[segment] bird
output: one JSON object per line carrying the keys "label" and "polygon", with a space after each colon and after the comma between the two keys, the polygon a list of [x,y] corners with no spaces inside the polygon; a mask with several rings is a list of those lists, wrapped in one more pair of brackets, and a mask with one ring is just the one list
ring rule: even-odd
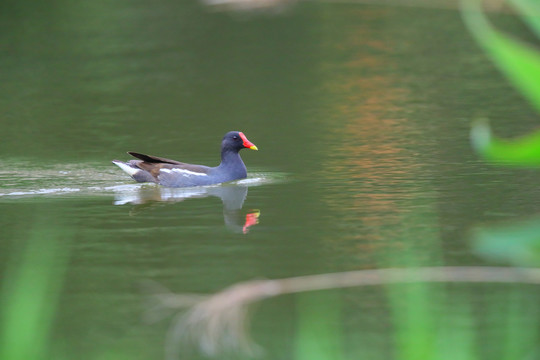
{"label": "bird", "polygon": [[236,131],[231,131],[225,134],[221,143],[221,162],[218,166],[212,167],[201,165],[189,164],[165,158],[128,151],[128,154],[138,159],[126,162],[115,160],[111,161],[138,182],[151,182],[159,184],[166,187],[187,187],[211,185],[242,179],[247,177],[247,169],[240,156],[239,151],[245,148],[253,150],[258,150],[257,146],[250,142],[242,132]]}

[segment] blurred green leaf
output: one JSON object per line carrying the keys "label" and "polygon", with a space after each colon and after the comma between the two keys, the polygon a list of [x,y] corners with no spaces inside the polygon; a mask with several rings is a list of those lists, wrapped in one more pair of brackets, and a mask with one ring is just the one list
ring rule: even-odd
{"label": "blurred green leaf", "polygon": [[296,337],[296,354],[295,359],[300,360],[340,360],[345,358],[342,352],[341,305],[340,293],[333,291],[321,291],[312,293],[298,294],[296,297],[298,306],[297,309],[298,313],[297,317],[298,323]]}
{"label": "blurred green leaf", "polygon": [[2,322],[0,328],[0,358],[12,360],[31,360],[48,359],[49,350],[49,343],[52,327],[56,314],[61,288],[64,282],[67,259],[66,245],[71,233],[62,227],[55,226],[49,220],[42,223],[34,224],[30,237],[18,255],[11,258],[6,271],[0,294],[1,312]]}
{"label": "blurred green leaf", "polygon": [[[540,53],[534,48],[495,29],[489,22],[481,8],[479,0],[462,0],[462,13],[465,23],[474,37],[498,67],[536,109],[540,112]],[[536,132],[530,135],[514,140],[503,140],[492,135],[490,128],[486,121],[478,121],[473,124],[471,135],[471,140],[475,149],[488,160],[520,165],[540,165],[540,132]],[[540,4],[528,0],[513,0],[513,3],[524,19],[540,37]]]}
{"label": "blurred green leaf", "polygon": [[513,140],[507,140],[499,138],[493,135],[490,127],[488,121],[484,119],[473,121],[471,132],[471,141],[473,148],[487,160],[504,163],[508,165],[533,166],[540,166],[540,131],[535,132]]}
{"label": "blurred green leaf", "polygon": [[[497,30],[491,25],[480,7],[480,2],[475,0],[462,0],[462,12],[465,23],[470,31],[477,41],[499,68],[508,78],[540,112],[540,54],[536,49],[529,45],[511,37]],[[536,24],[538,13],[536,14],[528,14],[527,18],[536,19],[530,21]]]}
{"label": "blurred green leaf", "polygon": [[[480,7],[480,2],[475,0],[462,0],[463,18],[468,28],[471,33],[498,67],[535,107],[540,111],[540,53],[533,47],[509,36],[497,30],[491,25]],[[527,18],[536,19],[530,21],[536,24],[538,14],[529,14]]]}
{"label": "blurred green leaf", "polygon": [[540,219],[535,218],[530,220],[503,225],[477,228],[473,233],[473,249],[479,255],[487,259],[505,262],[517,266],[540,266]]}
{"label": "blurred green leaf", "polygon": [[434,359],[437,352],[437,330],[439,318],[435,316],[434,306],[439,303],[440,297],[440,287],[435,284],[425,283],[420,283],[402,284],[389,284],[388,291],[395,331],[395,337],[397,358],[406,360],[411,359]]}
{"label": "blurred green leaf", "polygon": [[530,27],[535,34],[540,38],[540,2],[537,0],[510,0],[510,1]]}

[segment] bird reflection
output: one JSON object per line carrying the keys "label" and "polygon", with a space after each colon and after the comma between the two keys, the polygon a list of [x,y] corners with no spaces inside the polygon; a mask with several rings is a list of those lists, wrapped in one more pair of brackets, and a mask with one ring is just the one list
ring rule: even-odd
{"label": "bird reflection", "polygon": [[226,227],[235,232],[247,234],[252,226],[258,224],[260,215],[260,210],[252,210],[247,213],[241,211],[248,192],[248,187],[244,185],[235,185],[230,184],[218,186],[189,188],[169,188],[152,185],[147,185],[138,187],[133,190],[127,192],[125,188],[115,194],[114,205],[123,205],[130,204],[135,205],[130,212],[131,215],[136,215],[141,212],[155,207],[183,201],[192,198],[204,198],[212,196],[218,197],[222,200],[224,220]]}

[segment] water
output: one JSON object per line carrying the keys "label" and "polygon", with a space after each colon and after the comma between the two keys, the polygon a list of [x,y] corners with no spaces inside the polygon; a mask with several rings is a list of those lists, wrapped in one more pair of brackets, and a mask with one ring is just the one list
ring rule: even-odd
{"label": "water", "polygon": [[[474,155],[468,141],[469,122],[476,116],[489,117],[497,133],[508,137],[526,133],[536,127],[536,115],[489,62],[465,30],[456,10],[303,3],[278,14],[233,14],[209,11],[203,5],[164,1],[153,2],[76,3],[58,0],[51,6],[26,3],[5,3],[0,10],[0,104],[2,129],[0,175],[0,260],[11,264],[27,240],[50,228],[69,234],[60,244],[68,265],[50,342],[52,351],[60,357],[154,359],[164,357],[164,345],[172,318],[168,313],[160,321],[148,323],[147,280],[178,293],[214,293],[236,282],[385,267],[493,264],[471,250],[470,229],[527,218],[540,212],[536,170],[488,166]],[[265,301],[253,316],[253,335],[272,359],[309,358],[310,337],[327,340],[330,349],[343,345],[339,357],[381,359],[395,357],[393,322],[383,287],[372,287],[314,295],[286,296]],[[260,151],[242,151],[249,178],[232,184],[185,190],[135,184],[110,161],[128,159],[127,150],[213,166],[219,161],[219,140],[228,130],[242,130]],[[480,344],[497,343],[504,336],[492,329],[505,327],[504,319],[495,318],[488,305],[493,301],[534,304],[539,294],[535,287],[480,286],[451,289],[470,300]],[[343,332],[339,339],[310,332],[309,323],[326,323]],[[512,16],[495,14],[497,21],[515,28]],[[447,306],[432,303],[434,314],[449,313]],[[517,316],[511,321],[526,328],[531,320]],[[481,346],[481,358],[493,358],[488,346]],[[331,322],[341,315],[338,327]]]}

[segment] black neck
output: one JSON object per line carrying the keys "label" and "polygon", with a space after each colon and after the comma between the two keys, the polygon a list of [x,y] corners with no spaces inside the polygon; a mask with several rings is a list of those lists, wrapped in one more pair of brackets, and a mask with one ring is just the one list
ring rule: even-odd
{"label": "black neck", "polygon": [[223,171],[232,179],[246,178],[247,174],[247,170],[237,150],[224,150],[221,155],[221,163],[218,167],[218,170]]}
{"label": "black neck", "polygon": [[221,154],[221,162],[220,166],[228,166],[233,165],[238,163],[242,163],[242,160],[237,150],[224,150]]}

